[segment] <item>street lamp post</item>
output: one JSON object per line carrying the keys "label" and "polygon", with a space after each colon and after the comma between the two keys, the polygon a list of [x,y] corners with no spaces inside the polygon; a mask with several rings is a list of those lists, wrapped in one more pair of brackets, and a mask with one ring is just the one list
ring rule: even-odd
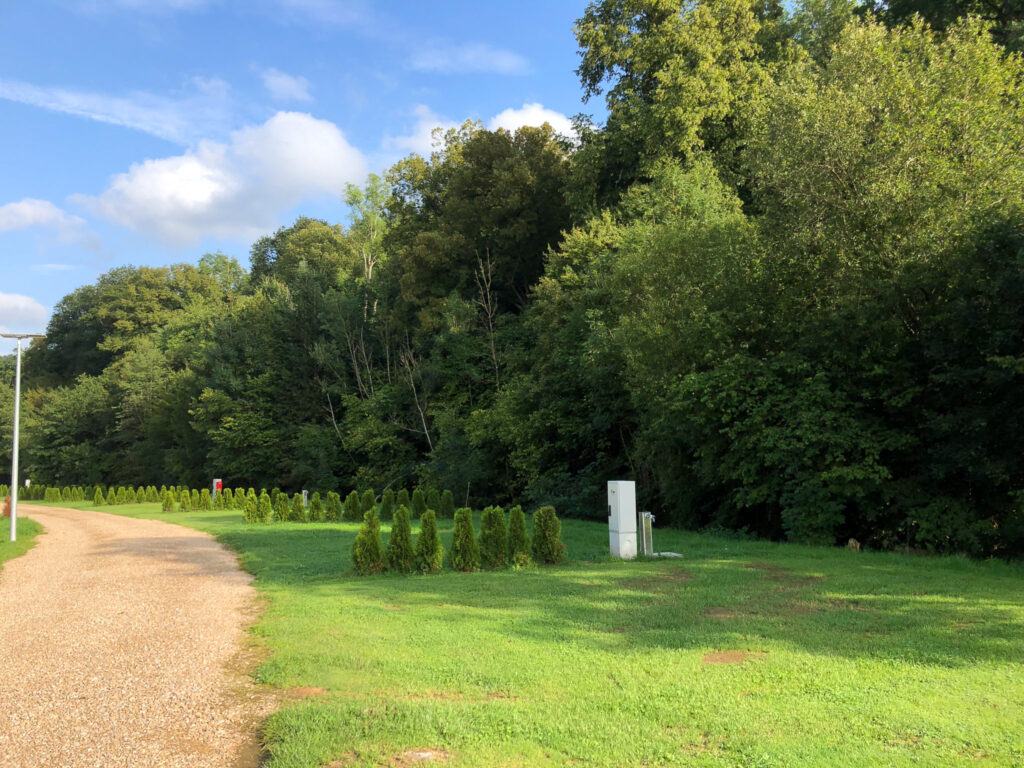
{"label": "street lamp post", "polygon": [[20,387],[22,339],[42,338],[45,334],[30,334],[0,333],[0,337],[17,339],[17,354],[15,384],[12,457],[11,483],[10,541],[16,541],[18,481],[20,407]]}

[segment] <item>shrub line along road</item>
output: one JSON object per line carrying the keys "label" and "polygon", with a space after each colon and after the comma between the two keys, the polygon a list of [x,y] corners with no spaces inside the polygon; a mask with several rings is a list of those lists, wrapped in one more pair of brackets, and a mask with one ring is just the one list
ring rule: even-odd
{"label": "shrub line along road", "polygon": [[0,576],[0,768],[171,767],[235,768],[256,762],[255,727],[267,702],[241,671],[246,643],[245,627],[256,617],[256,593],[233,555],[207,534],[158,521],[134,519],[96,512],[33,506],[28,514],[46,528],[34,549],[5,564]]}

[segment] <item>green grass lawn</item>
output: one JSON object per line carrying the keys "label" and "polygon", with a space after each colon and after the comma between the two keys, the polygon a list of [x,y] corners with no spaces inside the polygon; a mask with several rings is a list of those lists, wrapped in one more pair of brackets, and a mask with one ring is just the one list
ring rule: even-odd
{"label": "green grass lawn", "polygon": [[23,516],[23,505],[19,503],[17,526],[17,538],[15,542],[10,542],[10,519],[5,517],[0,517],[0,570],[4,562],[25,553],[34,545],[35,536],[42,532],[42,527],[34,521]]}
{"label": "green grass lawn", "polygon": [[[411,765],[414,751],[432,751],[447,766],[740,766],[751,768],[807,766],[1024,766],[1024,573],[1020,567],[952,558],[916,557],[723,539],[674,531],[656,531],[656,547],[685,554],[683,560],[610,561],[606,528],[603,524],[564,520],[562,533],[572,560],[561,567],[515,572],[360,578],[349,575],[349,554],[356,524],[281,524],[247,527],[236,512],[161,513],[155,504],[101,510],[167,520],[211,532],[236,551],[268,597],[267,609],[253,630],[271,652],[257,674],[261,682],[280,689],[308,688],[315,695],[290,700],[263,724],[270,767]],[[447,549],[452,521],[440,521]]]}

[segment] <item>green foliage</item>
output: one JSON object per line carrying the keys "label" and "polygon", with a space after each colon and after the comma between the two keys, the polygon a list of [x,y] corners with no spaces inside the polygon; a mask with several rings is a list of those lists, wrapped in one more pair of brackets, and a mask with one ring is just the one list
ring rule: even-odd
{"label": "green foliage", "polygon": [[376,498],[373,490],[367,489],[362,494],[360,502],[360,508],[363,513],[376,509]]}
{"label": "green foliage", "polygon": [[431,508],[421,518],[420,527],[415,550],[415,568],[418,572],[426,574],[436,572],[442,569],[444,552],[436,522],[436,514]]}
{"label": "green foliage", "polygon": [[234,496],[232,489],[225,486],[220,495],[223,497],[223,508],[228,509],[235,509],[236,507]]}
{"label": "green foliage", "polygon": [[115,489],[112,485],[108,490],[106,497],[106,505],[113,505],[117,503],[116,497],[116,493]]}
{"label": "green foliage", "polygon": [[378,573],[383,569],[383,565],[380,521],[377,516],[375,508],[372,507],[364,513],[363,523],[352,545],[352,563],[357,574],[364,575]]}
{"label": "green foliage", "polygon": [[191,505],[192,509],[201,509],[201,494],[199,489],[192,488],[191,493]]}
{"label": "green foliage", "polygon": [[125,491],[124,499],[123,503],[128,504],[134,504],[138,502],[137,495],[135,489],[129,486]]}
{"label": "green foliage", "polygon": [[468,572],[479,569],[481,565],[481,552],[474,531],[471,508],[458,508],[454,514],[455,525],[452,546],[449,563],[451,568],[458,571]]}
{"label": "green foliage", "polygon": [[310,498],[310,504],[308,512],[308,519],[311,521],[322,521],[324,518],[324,506],[319,492],[314,492]]}
{"label": "green foliage", "polygon": [[301,493],[296,492],[292,497],[289,515],[289,520],[296,522],[304,522],[306,519],[306,511]]}
{"label": "green foliage", "polygon": [[163,493],[161,503],[162,511],[167,512],[173,512],[175,504],[173,494],[171,491],[165,490]]}
{"label": "green foliage", "polygon": [[400,505],[395,511],[390,533],[384,554],[383,560],[385,569],[390,572],[403,573],[409,573],[413,571],[414,565],[414,553],[411,538],[411,532],[408,509]]}
{"label": "green foliage", "polygon": [[[192,500],[192,496],[188,489],[186,489],[181,491],[180,498],[180,512],[189,512],[193,510]],[[254,510],[255,508],[255,498],[253,498],[254,504]]]}
{"label": "green foliage", "polygon": [[415,489],[412,495],[412,499],[411,514],[413,519],[420,519],[423,513],[427,510],[427,506],[424,493],[421,489]]}
{"label": "green foliage", "polygon": [[508,561],[514,565],[525,565],[532,548],[527,534],[525,517],[521,505],[517,505],[510,508],[507,549]]}
{"label": "green foliage", "polygon": [[213,509],[222,510],[228,507],[225,496],[224,490],[214,493],[213,500]]}
{"label": "green foliage", "polygon": [[436,489],[432,488],[428,492],[426,498],[426,505],[427,509],[434,510],[436,513],[440,511],[440,494]]}
{"label": "green foliage", "polygon": [[545,506],[538,509],[533,515],[532,536],[532,555],[536,562],[546,564],[554,564],[560,562],[565,556],[565,545],[561,539],[561,522],[558,518],[553,507]]}
{"label": "green foliage", "polygon": [[256,522],[267,524],[271,522],[273,517],[273,506],[269,495],[264,488],[261,492],[256,507]]}
{"label": "green foliage", "polygon": [[95,491],[93,498],[93,506],[103,506],[107,504],[106,500],[101,489],[97,488]]}
{"label": "green foliage", "polygon": [[406,507],[408,510],[411,506],[410,496],[407,490],[403,488],[399,490],[396,497],[395,506],[398,507]]}
{"label": "green foliage", "polygon": [[44,502],[51,504],[59,504],[61,501],[61,493],[59,488],[49,487],[44,491]]}
{"label": "green foliage", "polygon": [[324,520],[333,522],[342,520],[342,504],[339,493],[334,492],[328,492],[327,496],[327,500],[325,508]]}
{"label": "green foliage", "polygon": [[384,490],[381,497],[380,512],[380,518],[383,520],[388,520],[392,519],[395,502],[395,495],[393,490],[389,488]]}
{"label": "green foliage", "polygon": [[201,492],[198,507],[199,510],[210,510],[212,507],[211,491],[205,487]]}
{"label": "green foliage", "polygon": [[272,496],[273,499],[272,504],[274,511],[273,520],[280,522],[287,522],[290,518],[290,507],[289,500],[286,494],[278,493],[276,497]]}
{"label": "green foliage", "polygon": [[440,507],[437,511],[438,517],[444,519],[453,519],[454,515],[454,498],[452,493],[450,490],[446,490],[441,494]]}
{"label": "green foliage", "polygon": [[483,509],[479,543],[481,562],[484,568],[494,569],[506,567],[508,561],[508,535],[504,511],[500,506],[491,506]]}
{"label": "green foliage", "polygon": [[[243,496],[244,500],[243,516],[246,523],[251,524],[260,522],[260,518],[257,499],[253,496],[248,496],[247,494]],[[184,505],[185,496],[183,495],[181,500]],[[182,512],[186,511],[183,506]]]}
{"label": "green foliage", "polygon": [[352,490],[345,500],[342,518],[346,521],[356,521],[360,519],[362,515],[361,503],[358,491]]}

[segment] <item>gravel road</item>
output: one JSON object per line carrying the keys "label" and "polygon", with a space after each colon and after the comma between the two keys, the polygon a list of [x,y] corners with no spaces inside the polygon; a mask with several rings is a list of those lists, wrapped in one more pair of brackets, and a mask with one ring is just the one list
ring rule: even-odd
{"label": "gravel road", "polygon": [[258,763],[255,726],[269,704],[244,672],[253,659],[244,629],[257,615],[257,598],[248,575],[239,570],[235,557],[206,534],[158,521],[140,520],[95,512],[31,506],[20,510],[47,529],[28,553],[7,563],[0,572],[0,768],[244,768]]}

